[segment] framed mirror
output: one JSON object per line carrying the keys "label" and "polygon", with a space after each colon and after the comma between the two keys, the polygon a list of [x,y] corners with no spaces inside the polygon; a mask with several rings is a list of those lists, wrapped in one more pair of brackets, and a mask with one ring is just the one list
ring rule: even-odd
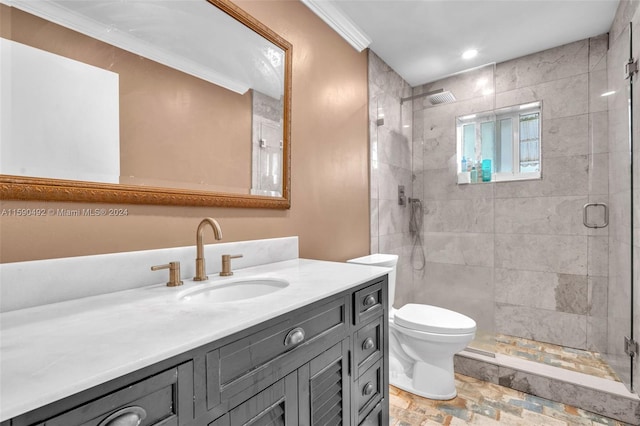
{"label": "framed mirror", "polygon": [[0,198],[5,199],[264,208],[290,208],[290,178],[291,44],[228,0],[96,0],[79,2],[72,0],[0,0],[1,81],[0,174]]}

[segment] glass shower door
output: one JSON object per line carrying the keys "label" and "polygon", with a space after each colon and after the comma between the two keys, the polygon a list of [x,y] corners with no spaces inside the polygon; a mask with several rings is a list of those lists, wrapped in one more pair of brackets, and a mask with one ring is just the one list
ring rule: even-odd
{"label": "glass shower door", "polygon": [[[609,194],[609,231],[609,268],[607,291],[603,295],[606,305],[603,309],[606,313],[604,338],[599,340],[597,346],[600,352],[618,376],[630,389],[633,385],[632,376],[632,358],[628,353],[629,346],[625,344],[625,340],[633,337],[633,320],[634,300],[633,287],[634,277],[633,262],[634,242],[633,238],[634,224],[634,181],[638,182],[637,172],[633,166],[633,131],[634,125],[633,100],[637,84],[638,74],[633,72],[624,73],[622,67],[633,61],[632,28],[631,23],[618,37],[611,40],[608,58],[608,100],[609,170],[608,174]],[[593,322],[592,327],[596,327],[605,325]],[[597,308],[592,298],[591,310]],[[591,295],[597,294],[592,287]]]}

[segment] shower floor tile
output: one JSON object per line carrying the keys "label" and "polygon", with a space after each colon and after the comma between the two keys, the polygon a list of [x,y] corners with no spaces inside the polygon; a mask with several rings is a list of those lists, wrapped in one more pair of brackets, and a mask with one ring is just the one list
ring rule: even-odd
{"label": "shower floor tile", "polygon": [[621,381],[614,371],[599,353],[556,345],[507,335],[499,334],[478,333],[470,346],[484,351],[493,352],[537,362],[610,380]]}
{"label": "shower floor tile", "polygon": [[547,425],[551,426],[584,425],[627,425],[615,420],[563,404],[541,398],[501,386],[462,375],[455,374],[458,397],[448,401],[436,401],[420,397],[390,386],[390,426],[462,425],[471,424],[478,425]]}

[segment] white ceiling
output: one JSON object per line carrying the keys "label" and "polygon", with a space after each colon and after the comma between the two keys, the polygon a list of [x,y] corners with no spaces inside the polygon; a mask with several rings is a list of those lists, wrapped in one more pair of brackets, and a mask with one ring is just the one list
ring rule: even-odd
{"label": "white ceiling", "polygon": [[[612,24],[619,0],[301,0],[311,9],[335,29],[358,50],[369,47],[413,87],[472,68],[492,63],[497,63],[608,32]],[[469,60],[461,59],[461,53],[470,48],[478,49],[478,56]]]}
{"label": "white ceiling", "polygon": [[252,88],[278,100],[284,93],[284,51],[272,43],[205,0],[0,0],[4,3],[118,47],[242,94]]}

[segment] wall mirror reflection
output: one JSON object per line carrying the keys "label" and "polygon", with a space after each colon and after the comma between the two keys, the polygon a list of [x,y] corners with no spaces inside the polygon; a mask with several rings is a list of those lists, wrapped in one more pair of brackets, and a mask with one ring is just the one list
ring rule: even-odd
{"label": "wall mirror reflection", "polygon": [[226,0],[128,0],[100,0],[85,2],[63,0],[0,0],[1,97],[0,174],[2,198],[139,203],[289,208],[289,133],[291,44]]}

